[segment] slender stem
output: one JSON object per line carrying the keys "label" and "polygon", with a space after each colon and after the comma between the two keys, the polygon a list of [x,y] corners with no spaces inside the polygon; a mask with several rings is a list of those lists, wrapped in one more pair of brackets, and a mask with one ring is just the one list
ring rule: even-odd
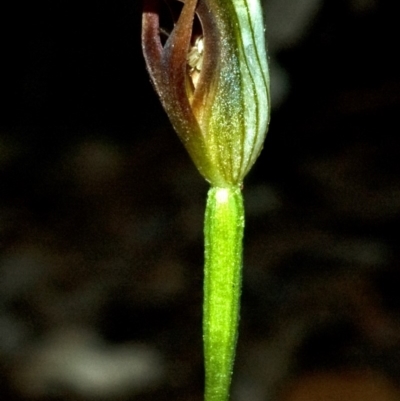
{"label": "slender stem", "polygon": [[203,319],[203,339],[204,345],[206,381],[205,386],[205,401],[226,401],[229,397],[229,391],[237,341],[240,303],[242,260],[242,243],[244,224],[244,211],[242,194],[239,187],[225,188],[218,188],[212,187],[208,193],[205,220],[205,269]]}

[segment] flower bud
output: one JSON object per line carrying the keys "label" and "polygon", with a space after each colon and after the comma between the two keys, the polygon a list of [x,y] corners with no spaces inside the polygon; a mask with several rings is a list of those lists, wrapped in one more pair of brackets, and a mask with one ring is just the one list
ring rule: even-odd
{"label": "flower bud", "polygon": [[[185,0],[179,16],[164,45],[159,34],[163,31],[160,25],[160,0],[145,0],[143,16],[142,39],[143,52],[152,81],[172,124],[202,175],[213,185],[221,187],[240,185],[261,151],[268,125],[270,107],[269,80],[262,13],[259,0]],[[177,5],[178,0],[167,0],[169,6]],[[198,21],[200,28],[198,33],[194,27]]]}

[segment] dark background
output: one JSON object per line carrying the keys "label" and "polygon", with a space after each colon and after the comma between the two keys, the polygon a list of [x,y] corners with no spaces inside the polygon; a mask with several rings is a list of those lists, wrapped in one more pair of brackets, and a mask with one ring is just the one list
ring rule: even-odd
{"label": "dark background", "polygon": [[[150,84],[141,53],[140,38],[141,3],[137,1],[54,1],[4,2],[0,5],[0,298],[0,394],[3,399],[158,399],[200,400],[202,396],[201,303],[202,295],[202,221],[207,185],[197,173],[173,131]],[[391,0],[325,0],[299,33],[298,40],[281,45],[271,36],[271,64],[286,75],[281,88],[284,94],[273,109],[270,130],[261,156],[244,185],[247,214],[242,318],[233,393],[236,400],[260,400],[281,398],[291,383],[314,372],[356,372],[356,376],[391,386],[400,382],[400,311],[399,278],[400,158],[398,119],[400,109],[397,13]],[[277,26],[286,22],[267,15],[268,24]]]}

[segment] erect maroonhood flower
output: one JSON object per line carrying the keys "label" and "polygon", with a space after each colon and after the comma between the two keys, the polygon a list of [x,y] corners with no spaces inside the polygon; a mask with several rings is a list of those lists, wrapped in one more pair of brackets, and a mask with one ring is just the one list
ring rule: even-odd
{"label": "erect maroonhood flower", "polygon": [[[258,0],[144,0],[142,35],[143,52],[152,81],[172,124],[202,175],[214,186],[224,187],[240,184],[260,153],[265,137],[269,120],[270,101],[269,90],[269,78],[266,53],[262,11]],[[160,6],[163,1],[169,6],[183,5],[178,18],[164,44],[160,36],[164,31],[160,24]],[[196,30],[195,26],[199,25],[200,29]]]}

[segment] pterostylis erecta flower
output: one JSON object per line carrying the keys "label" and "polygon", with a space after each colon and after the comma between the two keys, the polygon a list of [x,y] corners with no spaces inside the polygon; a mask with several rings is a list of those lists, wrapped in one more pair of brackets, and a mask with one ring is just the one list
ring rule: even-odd
{"label": "pterostylis erecta flower", "polygon": [[[234,185],[241,182],[259,154],[264,141],[269,119],[269,82],[261,8],[258,0],[185,0],[181,11],[166,41],[162,42],[163,28],[160,24],[160,12],[162,0],[146,0],[144,8],[142,42],[144,55],[153,84],[175,129],[201,173],[212,185],[221,187]],[[167,0],[171,8],[175,3],[183,4],[177,0]],[[199,27],[194,29],[195,22],[199,22]]]}
{"label": "pterostylis erecta flower", "polygon": [[[241,188],[243,180],[261,151],[269,122],[270,108],[269,80],[262,13],[259,0],[144,0],[142,28],[142,47],[150,77],[173,126],[200,172],[211,185],[208,195],[205,220],[205,265],[203,323],[203,334],[206,378],[205,401],[224,401],[228,399],[238,331],[242,261],[242,244],[244,224],[244,212]],[[163,26],[163,10],[169,13],[173,22],[169,28]]]}

